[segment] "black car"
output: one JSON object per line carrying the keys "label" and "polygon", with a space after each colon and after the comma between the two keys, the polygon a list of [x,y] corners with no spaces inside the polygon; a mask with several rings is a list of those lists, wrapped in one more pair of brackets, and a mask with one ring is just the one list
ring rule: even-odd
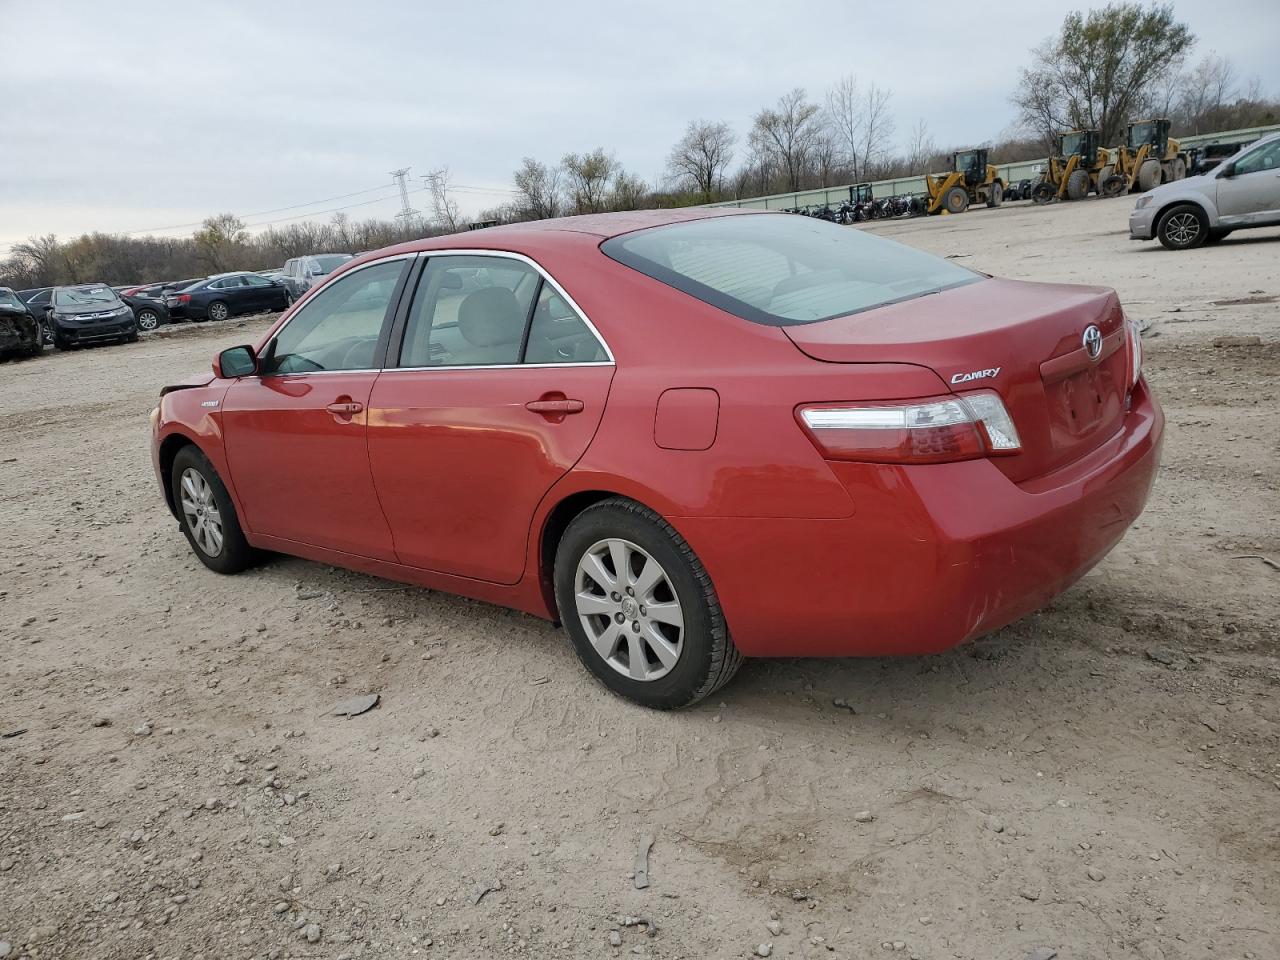
{"label": "black car", "polygon": [[233,315],[285,309],[290,301],[286,287],[254,273],[238,272],[213,276],[168,295],[166,301],[172,319],[185,318],[199,321],[208,320],[224,320]]}
{"label": "black car", "polygon": [[52,326],[46,321],[47,310],[54,287],[41,287],[21,290],[16,292],[17,297],[27,306],[40,325],[44,344],[53,344]]}
{"label": "black car", "polygon": [[10,288],[0,286],[0,358],[13,356],[28,357],[39,355],[43,349],[40,325],[27,306]]}
{"label": "black car", "polygon": [[135,342],[138,337],[138,328],[131,308],[123,302],[111,288],[101,284],[54,287],[46,316],[52,329],[54,343],[60,349],[66,350],[76,345],[111,340],[122,342]]}
{"label": "black car", "polygon": [[138,328],[142,332],[150,332],[162,324],[169,322],[169,311],[163,295],[159,289],[153,289],[156,285],[127,288],[118,293],[121,300],[132,309]]}

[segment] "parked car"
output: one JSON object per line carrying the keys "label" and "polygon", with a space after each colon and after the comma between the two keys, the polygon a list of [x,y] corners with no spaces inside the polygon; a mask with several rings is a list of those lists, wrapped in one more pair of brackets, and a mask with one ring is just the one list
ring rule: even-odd
{"label": "parked car", "polygon": [[54,287],[46,316],[52,329],[54,343],[59,349],[66,350],[74,346],[110,340],[121,342],[135,342],[138,337],[138,328],[132,311],[109,286],[101,284],[84,284]]}
{"label": "parked car", "polygon": [[348,253],[316,254],[293,258],[287,261],[282,269],[285,276],[286,283],[292,295],[296,299],[345,263],[353,259],[353,255]]}
{"label": "parked car", "polygon": [[153,331],[162,324],[169,322],[169,311],[163,296],[159,290],[154,289],[156,285],[128,288],[117,295],[132,309],[139,330],[143,332]]}
{"label": "parked car", "polygon": [[1208,173],[1156,187],[1139,197],[1129,219],[1130,237],[1135,240],[1158,239],[1167,249],[1182,250],[1220,241],[1235,230],[1280,224],[1280,134],[1273,134],[1246,147]]}
{"label": "parked car", "polygon": [[1201,147],[1192,147],[1188,152],[1189,156],[1188,175],[1197,175],[1209,172],[1225,160],[1233,156],[1254,140],[1243,142],[1232,142],[1208,144]]}
{"label": "parked car", "polygon": [[43,342],[48,345],[53,343],[53,333],[51,324],[47,320],[47,310],[54,287],[40,287],[16,291],[17,297],[25,303],[41,327]]}
{"label": "parked car", "polygon": [[730,678],[744,657],[934,653],[996,629],[1043,606],[1101,560],[1143,509],[1159,460],[1164,416],[1141,374],[1140,339],[1112,290],[1000,280],[862,231],[782,213],[684,208],[578,217],[411,242],[351,262],[282,317],[257,343],[223,350],[208,373],[166,388],[152,417],[154,465],[165,497],[198,559],[215,572],[238,573],[262,550],[283,552],[466,595],[562,622],[584,665],[611,690],[651,707],[680,708],[710,694]]}
{"label": "parked car", "polygon": [[43,349],[43,342],[40,325],[28,307],[13,290],[7,287],[0,287],[0,358],[11,357],[30,357],[39,355]]}
{"label": "parked car", "polygon": [[168,294],[165,299],[171,317],[197,320],[223,320],[235,315],[285,309],[290,302],[288,292],[284,285],[270,281],[254,273],[235,272],[216,275]]}

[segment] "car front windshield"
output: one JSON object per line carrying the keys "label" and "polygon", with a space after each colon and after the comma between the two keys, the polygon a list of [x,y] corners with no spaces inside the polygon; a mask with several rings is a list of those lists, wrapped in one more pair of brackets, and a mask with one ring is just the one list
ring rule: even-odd
{"label": "car front windshield", "polygon": [[646,275],[741,318],[762,324],[786,326],[822,321],[978,281],[982,275],[898,243],[818,219],[785,214],[757,214],[710,218],[623,234],[605,242],[601,248],[606,255]]}
{"label": "car front windshield", "polygon": [[57,290],[54,295],[54,306],[64,306],[109,305],[119,302],[115,292],[108,287],[86,287],[82,288],[62,288]]}
{"label": "car front windshield", "polygon": [[344,263],[352,259],[352,255],[340,254],[333,255],[321,255],[313,258],[318,267],[317,273],[323,275],[331,272]]}

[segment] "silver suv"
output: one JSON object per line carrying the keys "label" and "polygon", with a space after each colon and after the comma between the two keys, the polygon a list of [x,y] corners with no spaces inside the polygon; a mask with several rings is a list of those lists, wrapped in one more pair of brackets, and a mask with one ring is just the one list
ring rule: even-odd
{"label": "silver suv", "polygon": [[295,300],[330,273],[353,258],[353,254],[341,253],[339,254],[315,254],[289,259],[282,270],[284,283]]}
{"label": "silver suv", "polygon": [[1139,197],[1129,219],[1130,237],[1135,240],[1159,239],[1167,249],[1188,249],[1219,241],[1234,230],[1280,224],[1280,134],[1273,134],[1247,146],[1209,172],[1157,187]]}

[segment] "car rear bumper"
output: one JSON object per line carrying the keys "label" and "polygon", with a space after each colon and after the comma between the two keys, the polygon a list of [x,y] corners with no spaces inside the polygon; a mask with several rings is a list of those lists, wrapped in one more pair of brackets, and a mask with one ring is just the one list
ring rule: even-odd
{"label": "car rear bumper", "polygon": [[999,628],[1038,609],[1077,581],[1112,549],[1143,510],[1159,464],[1164,415],[1143,382],[1134,392],[1133,405],[1121,429],[1099,449],[1048,476],[1020,484],[1011,483],[989,460],[907,467],[831,464],[857,505],[854,516],[843,520],[675,519],[674,523],[701,558],[712,577],[734,641],[748,656],[834,656],[920,654],[939,652]]}

